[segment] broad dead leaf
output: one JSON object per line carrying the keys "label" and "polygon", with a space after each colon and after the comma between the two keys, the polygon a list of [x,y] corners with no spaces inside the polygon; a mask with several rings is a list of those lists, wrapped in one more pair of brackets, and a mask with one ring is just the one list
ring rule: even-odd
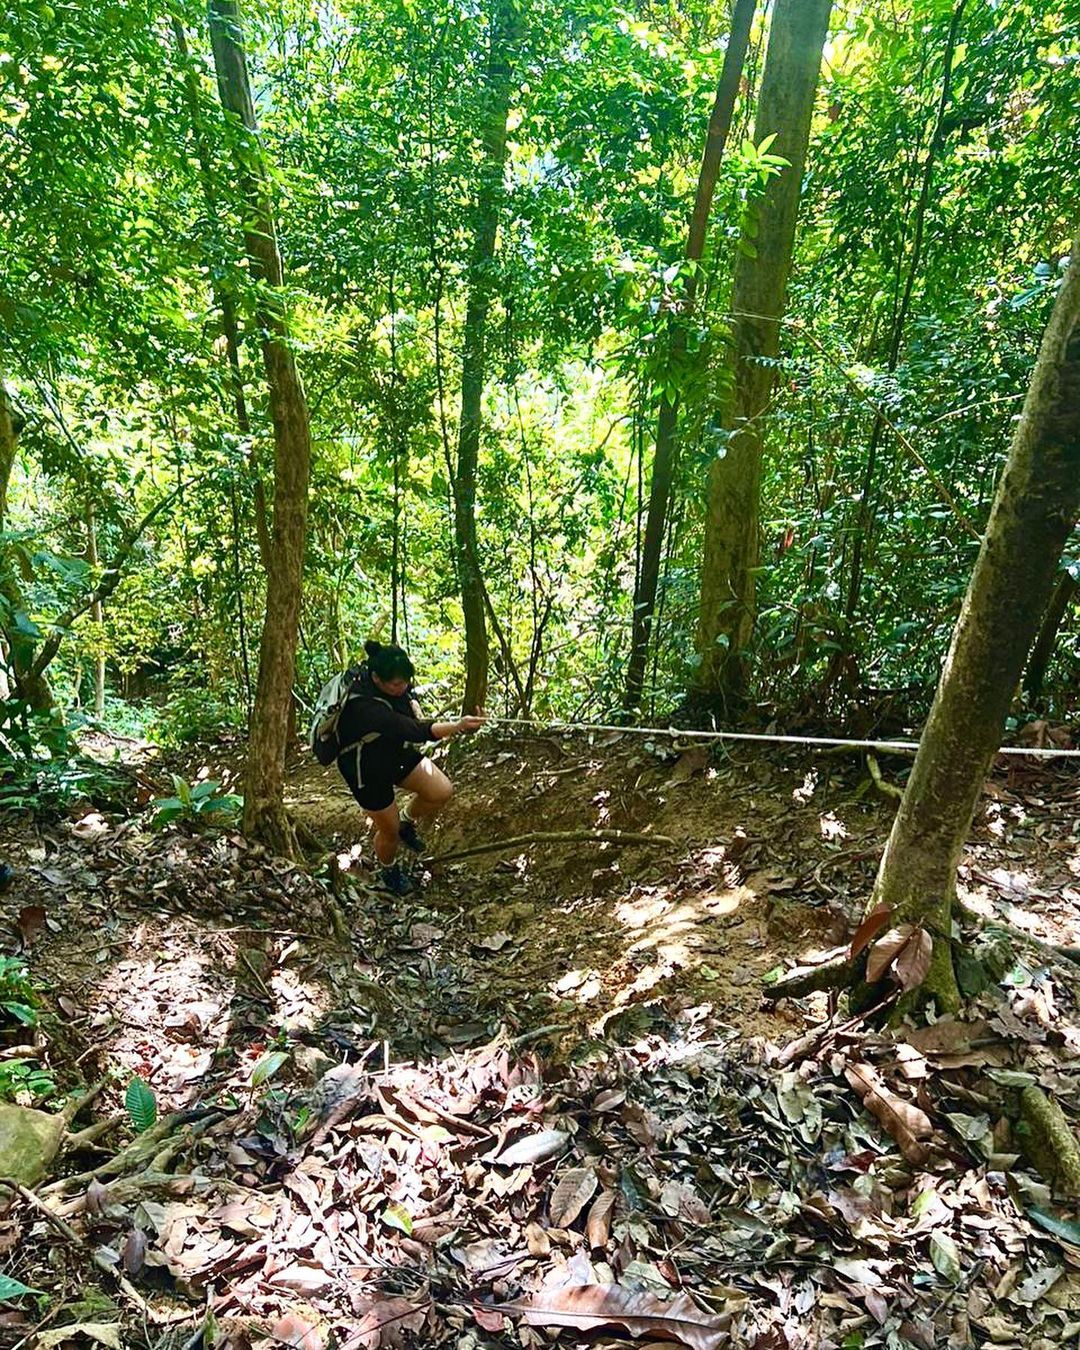
{"label": "broad dead leaf", "polygon": [[651,1334],[663,1336],[696,1350],[717,1350],[729,1342],[730,1317],[705,1313],[684,1293],[666,1302],[653,1293],[634,1290],[617,1284],[605,1285],[594,1284],[542,1291],[511,1304],[499,1305],[500,1311],[522,1316],[528,1325],[548,1328],[563,1327],[585,1330],[608,1326],[620,1326],[635,1337]]}
{"label": "broad dead leaf", "polygon": [[324,1344],[322,1336],[315,1327],[296,1314],[290,1313],[280,1318],[274,1325],[271,1333],[275,1341],[298,1350],[323,1350]]}
{"label": "broad dead leaf", "polygon": [[605,1189],[593,1202],[586,1221],[586,1234],[591,1249],[604,1249],[609,1239],[616,1192],[611,1189]]}
{"label": "broad dead leaf", "polygon": [[535,1164],[556,1156],[562,1152],[569,1140],[569,1135],[564,1131],[549,1129],[525,1137],[516,1142],[500,1154],[495,1160],[501,1166],[518,1166]]}
{"label": "broad dead leaf", "polygon": [[867,983],[874,984],[881,980],[893,963],[905,948],[915,930],[911,924],[904,924],[891,929],[875,942],[868,956],[866,975]]}
{"label": "broad dead leaf", "polygon": [[348,1344],[356,1350],[378,1350],[384,1344],[401,1344],[401,1331],[419,1332],[428,1317],[430,1305],[426,1304],[419,1306],[401,1297],[390,1297],[382,1299],[361,1301],[368,1307]]}
{"label": "broad dead leaf", "polygon": [[550,1202],[550,1221],[554,1228],[569,1228],[595,1193],[598,1183],[596,1172],[590,1168],[574,1168],[563,1175],[555,1189]]}
{"label": "broad dead leaf", "polygon": [[876,1070],[870,1064],[860,1063],[845,1068],[845,1074],[850,1085],[860,1097],[866,1110],[875,1116],[898,1145],[907,1161],[920,1165],[926,1161],[929,1150],[920,1140],[930,1136],[933,1131],[932,1121],[921,1109],[904,1100],[887,1087]]}
{"label": "broad dead leaf", "polygon": [[849,950],[849,960],[853,960],[873,939],[886,924],[892,912],[892,906],[883,905],[877,907],[863,919],[852,938]]}
{"label": "broad dead leaf", "polygon": [[706,745],[691,747],[683,752],[676,763],[666,786],[674,786],[687,781],[706,767],[709,761],[709,749]]}
{"label": "broad dead leaf", "polygon": [[84,1323],[71,1324],[41,1332],[36,1337],[34,1343],[41,1350],[47,1350],[68,1341],[73,1341],[80,1335],[95,1344],[105,1346],[112,1350],[123,1350],[123,1343],[121,1337],[121,1325],[117,1323]]}
{"label": "broad dead leaf", "polygon": [[908,991],[918,987],[925,979],[930,966],[933,948],[933,940],[930,933],[920,927],[913,934],[896,959],[895,972],[902,989]]}
{"label": "broad dead leaf", "polygon": [[40,905],[28,905],[21,909],[18,918],[17,925],[20,938],[24,949],[29,949],[37,934],[45,923],[46,919],[46,909]]}

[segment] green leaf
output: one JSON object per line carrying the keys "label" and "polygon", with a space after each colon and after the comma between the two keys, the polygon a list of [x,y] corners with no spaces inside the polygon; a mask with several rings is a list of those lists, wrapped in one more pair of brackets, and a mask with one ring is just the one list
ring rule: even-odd
{"label": "green leaf", "polygon": [[155,1094],[146,1082],[141,1077],[135,1076],[129,1084],[125,1096],[125,1107],[137,1131],[143,1133],[154,1125],[157,1119],[157,1106]]}
{"label": "green leaf", "polygon": [[26,1295],[39,1294],[43,1291],[28,1286],[9,1276],[0,1273],[0,1302],[7,1302]]}
{"label": "green leaf", "polygon": [[943,1278],[956,1282],[961,1275],[961,1267],[959,1253],[955,1242],[949,1234],[944,1232],[934,1232],[930,1240],[930,1256],[934,1267]]}
{"label": "green leaf", "polygon": [[36,1011],[31,1007],[23,1003],[15,1001],[1,1001],[0,1007],[21,1023],[28,1026],[35,1026],[38,1020]]}
{"label": "green leaf", "polygon": [[413,1229],[413,1223],[410,1215],[401,1203],[393,1202],[387,1205],[381,1216],[382,1222],[388,1227],[402,1232],[407,1236],[411,1236]]}
{"label": "green leaf", "polygon": [[278,1072],[289,1057],[289,1051],[274,1051],[266,1054],[256,1063],[252,1071],[250,1081],[252,1087],[259,1087],[265,1083]]}
{"label": "green leaf", "polygon": [[1074,1246],[1080,1248],[1080,1221],[1062,1219],[1052,1212],[1042,1207],[1032,1207],[1026,1210],[1029,1217],[1042,1228]]}
{"label": "green leaf", "polygon": [[39,640],[43,635],[41,630],[25,611],[19,610],[14,613],[13,626],[16,632],[27,639]]}

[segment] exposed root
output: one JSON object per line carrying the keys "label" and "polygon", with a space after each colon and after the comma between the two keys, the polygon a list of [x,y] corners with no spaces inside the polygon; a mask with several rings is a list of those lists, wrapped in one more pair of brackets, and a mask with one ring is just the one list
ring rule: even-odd
{"label": "exposed root", "polygon": [[1036,1086],[1028,1086],[1022,1090],[1020,1099],[1022,1128],[1019,1132],[1024,1152],[1032,1166],[1064,1196],[1073,1199],[1080,1197],[1080,1153],[1075,1136],[1059,1105]]}
{"label": "exposed root", "polygon": [[850,959],[845,955],[812,967],[797,967],[773,984],[766,986],[763,991],[763,997],[772,1003],[783,998],[798,998],[814,992],[846,989],[857,982],[859,961]]}

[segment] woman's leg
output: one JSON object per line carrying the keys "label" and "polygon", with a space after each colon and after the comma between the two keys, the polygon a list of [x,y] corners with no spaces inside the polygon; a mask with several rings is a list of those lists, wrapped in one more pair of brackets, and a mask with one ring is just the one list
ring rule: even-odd
{"label": "woman's leg", "polygon": [[377,857],[384,866],[390,866],[394,861],[398,850],[400,822],[397,804],[393,802],[389,806],[380,810],[366,810],[375,828],[374,849]]}
{"label": "woman's leg", "polygon": [[452,782],[430,759],[424,758],[413,770],[400,781],[399,786],[415,794],[408,810],[409,817],[415,821],[430,819],[450,800],[454,790]]}

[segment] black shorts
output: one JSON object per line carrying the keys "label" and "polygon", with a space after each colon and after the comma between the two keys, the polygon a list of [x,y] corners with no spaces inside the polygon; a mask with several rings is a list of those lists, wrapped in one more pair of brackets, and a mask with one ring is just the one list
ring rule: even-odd
{"label": "black shorts", "polygon": [[383,810],[393,804],[395,799],[394,790],[423,760],[423,756],[411,747],[403,745],[388,746],[378,741],[359,748],[359,757],[356,750],[349,751],[338,760],[338,766],[359,805],[367,811]]}

